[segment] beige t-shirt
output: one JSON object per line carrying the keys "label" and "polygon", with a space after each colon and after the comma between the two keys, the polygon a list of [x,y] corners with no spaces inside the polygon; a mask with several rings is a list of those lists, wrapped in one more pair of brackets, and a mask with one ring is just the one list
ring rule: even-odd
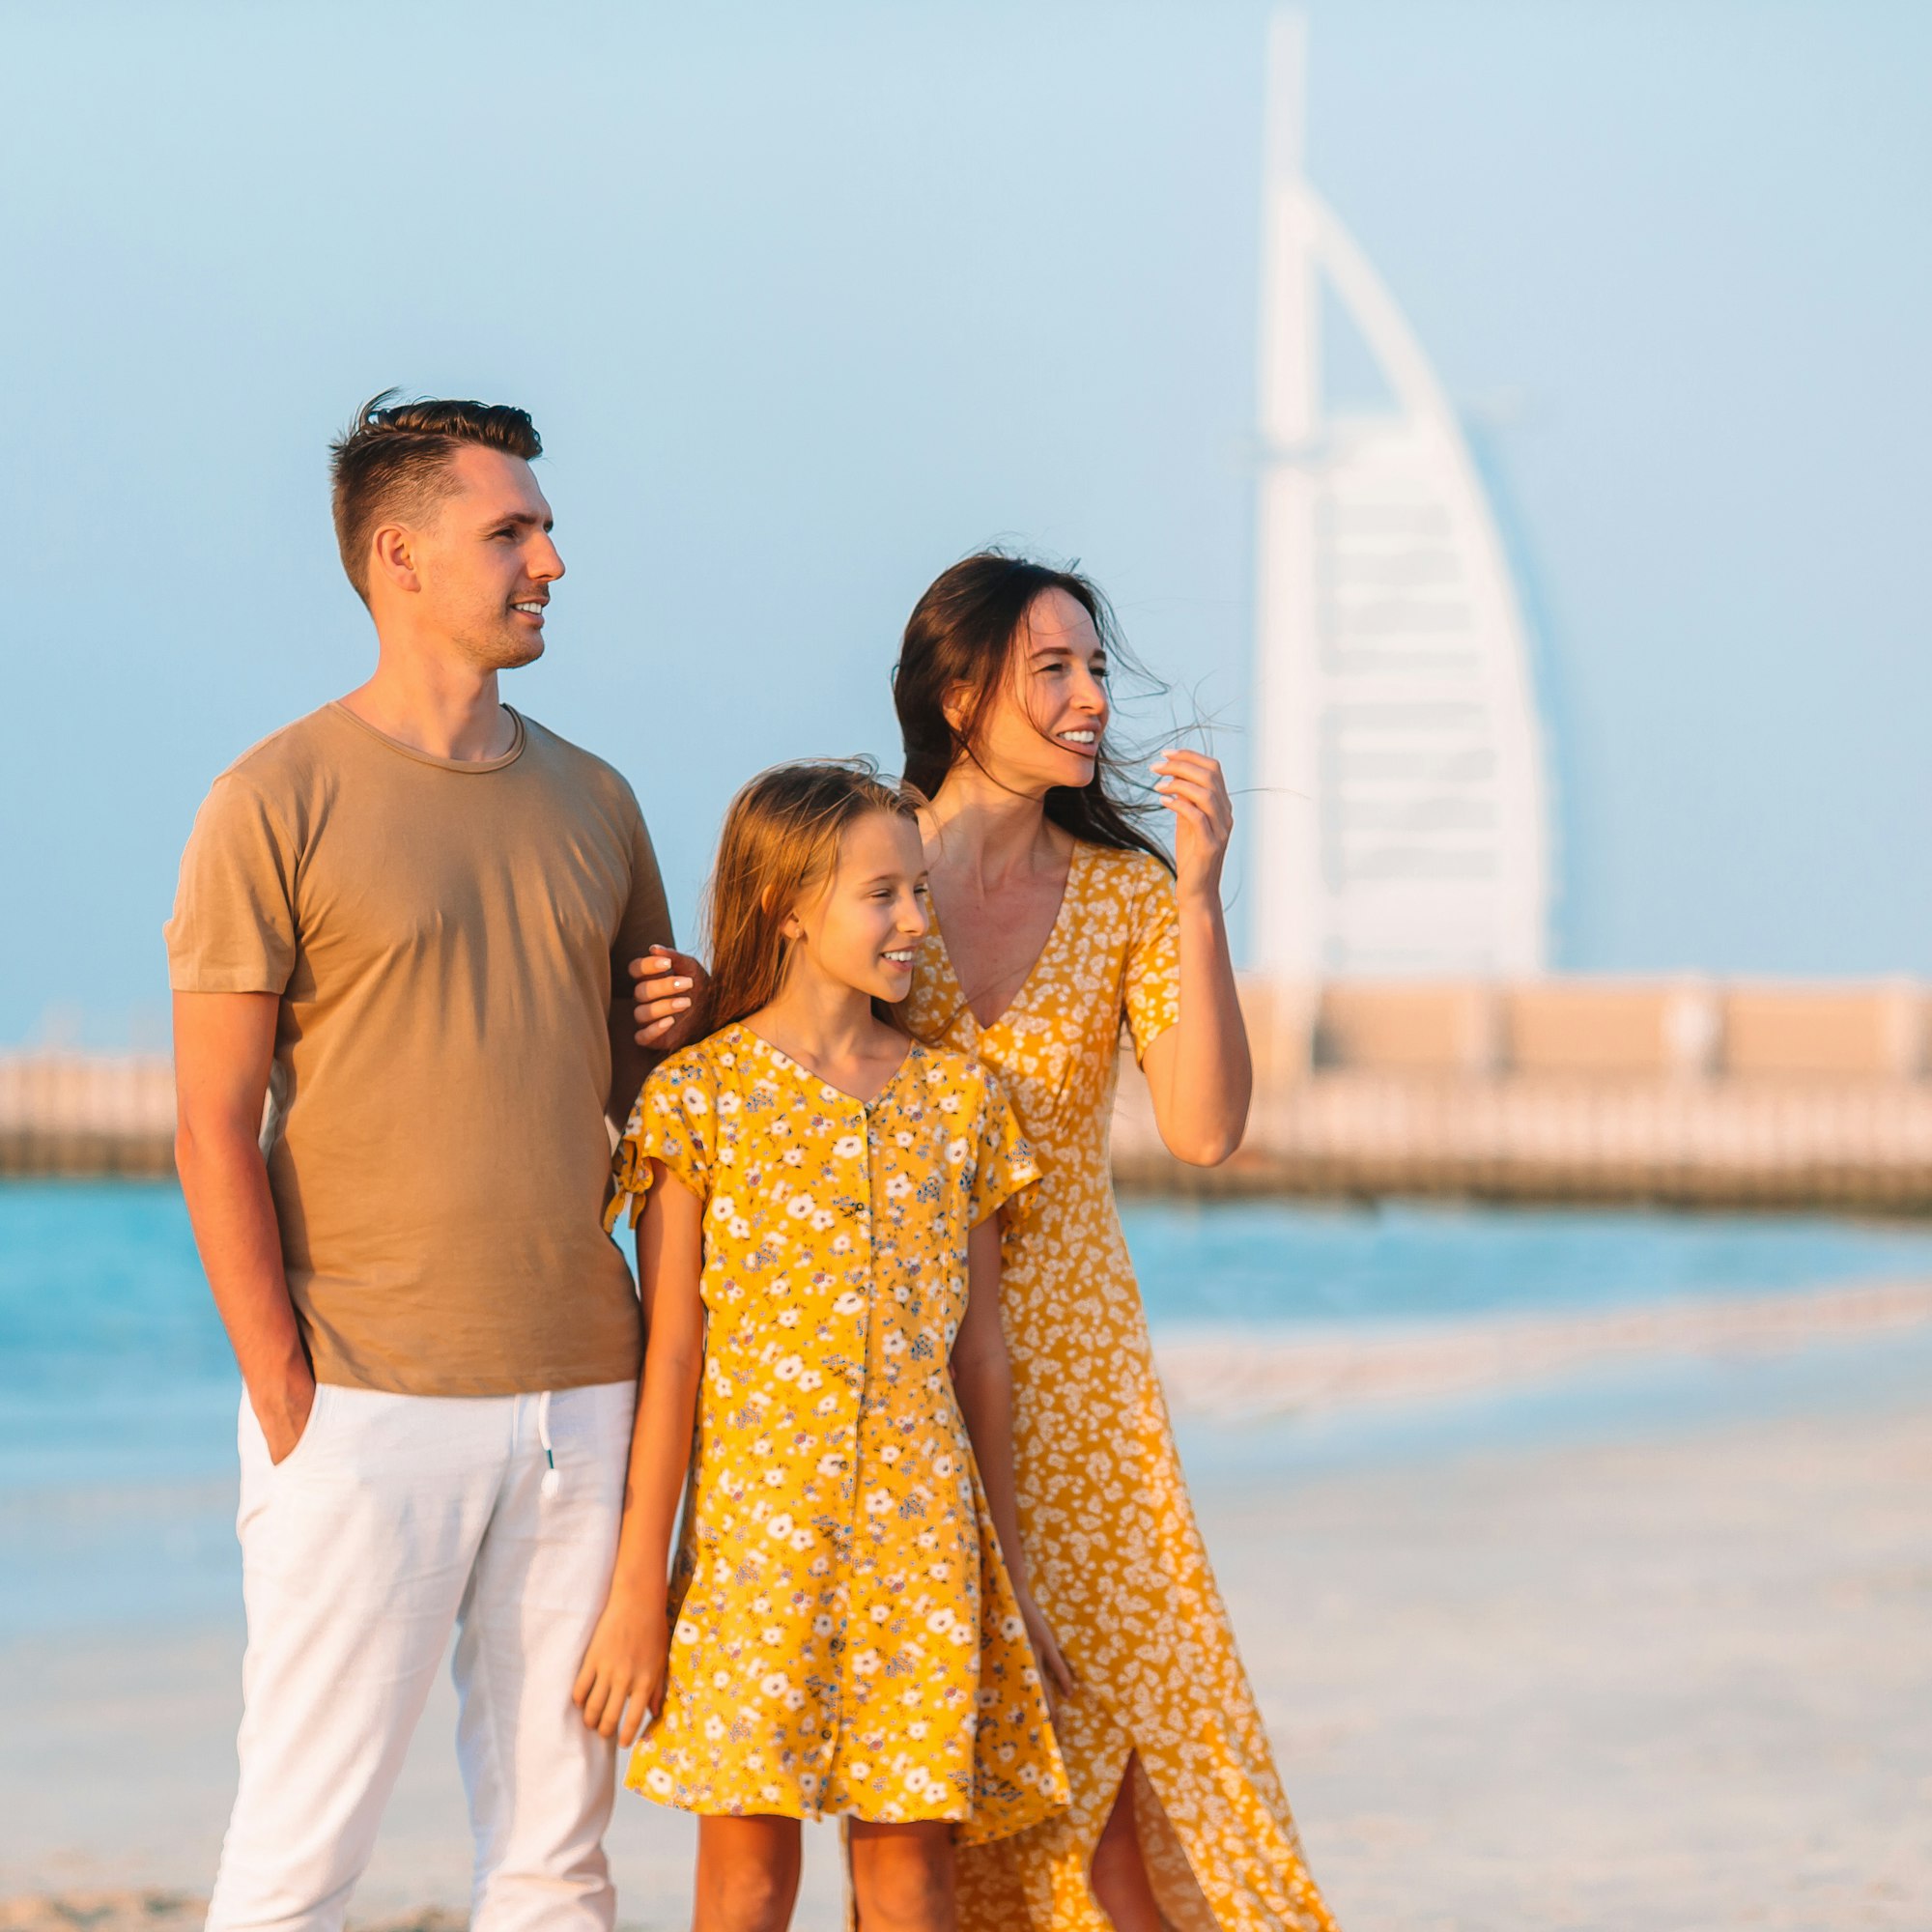
{"label": "beige t-shirt", "polygon": [[284,1123],[268,1160],[290,1290],[319,1381],[412,1394],[491,1396],[632,1378],[640,1356],[640,1311],[627,1265],[600,1224],[609,1170],[610,1010],[628,959],[672,935],[659,872],[636,797],[613,769],[525,718],[504,756],[476,763],[438,759],[397,744],[332,703],[264,740],[217,779],[193,826],[167,931],[173,988],[187,992],[274,992],[281,998],[275,1055]]}

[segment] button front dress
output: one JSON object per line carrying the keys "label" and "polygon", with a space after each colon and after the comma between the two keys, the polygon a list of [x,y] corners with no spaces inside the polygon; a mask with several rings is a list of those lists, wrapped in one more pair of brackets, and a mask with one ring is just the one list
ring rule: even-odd
{"label": "button front dress", "polygon": [[1024,1830],[1065,1804],[1065,1784],[1040,1681],[1002,1560],[950,1374],[950,1353],[967,1304],[967,1232],[1009,1201],[1022,1213],[1037,1174],[998,1084],[965,1057],[914,1044],[884,1092],[865,1104],[822,1081],[741,1024],[668,1058],[647,1080],[617,1153],[618,1209],[647,1190],[653,1158],[702,1203],[705,1348],[689,1499],[671,1583],[673,1629],[664,1708],[631,1757],[626,1782],[660,1802],[701,1814],[845,1815],[881,1823],[952,1819],[962,1845]]}
{"label": "button front dress", "polygon": [[1087,1874],[1130,1757],[1138,1758],[1137,1814],[1144,1856],[1164,1916],[1177,1932],[1332,1932],[1332,1922],[1309,1873],[1194,1516],[1173,1438],[1111,1181],[1109,1136],[1123,1021],[1139,1054],[1180,1014],[1173,880],[1152,857],[1077,844],[1056,923],[1021,993],[990,1028],[978,1025],[936,924],[923,946],[909,1011],[915,1033],[974,1054],[1000,1076],[1044,1173],[1036,1210],[1006,1237],[1001,1299],[1014,1382],[1017,1497],[1032,1586],[1078,1683],[1058,1713],[1058,1738],[1071,1788],[1068,1810],[1021,1835],[960,1856],[960,1926],[975,1932],[1108,1932]]}

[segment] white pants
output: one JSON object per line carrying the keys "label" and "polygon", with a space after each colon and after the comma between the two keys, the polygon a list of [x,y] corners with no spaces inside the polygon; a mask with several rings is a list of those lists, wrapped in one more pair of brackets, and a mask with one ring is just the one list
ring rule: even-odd
{"label": "white pants", "polygon": [[636,1390],[629,1382],[506,1398],[416,1398],[324,1384],[298,1447],[274,1466],[245,1395],[240,1407],[241,1534],[247,1624],[240,1783],[207,1921],[212,1932],[337,1932],[454,1628],[459,1752],[475,1842],[472,1932],[611,1932],[615,1902],[601,1843],[613,1797],[613,1747],[586,1729],[569,1694],[611,1577]]}

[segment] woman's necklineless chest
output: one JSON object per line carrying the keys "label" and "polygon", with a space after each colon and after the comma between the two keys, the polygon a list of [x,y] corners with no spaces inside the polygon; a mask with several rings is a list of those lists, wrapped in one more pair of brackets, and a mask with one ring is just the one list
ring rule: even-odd
{"label": "woman's necklineless chest", "polygon": [[934,908],[947,960],[965,1004],[981,1034],[996,1028],[1022,1007],[1050,957],[1063,922],[1072,908],[1083,847],[1077,840],[1060,872],[1042,871],[991,895],[975,894],[955,881],[950,888],[942,875],[934,895]]}

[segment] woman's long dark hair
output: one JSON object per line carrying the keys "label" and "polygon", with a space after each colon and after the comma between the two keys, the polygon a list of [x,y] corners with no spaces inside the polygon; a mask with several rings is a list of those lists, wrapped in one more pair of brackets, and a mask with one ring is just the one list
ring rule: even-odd
{"label": "woman's long dark hair", "polygon": [[[996,550],[971,555],[944,572],[922,596],[908,620],[892,684],[902,737],[906,784],[928,799],[936,797],[961,758],[978,759],[977,738],[989,702],[1011,678],[1013,659],[1030,611],[1038,597],[1057,588],[1086,610],[1112,664],[1133,667],[1105,596],[1084,576]],[[1157,804],[1132,797],[1124,774],[1103,741],[1097,748],[1095,775],[1086,786],[1050,787],[1043,800],[1046,818],[1081,839],[1106,848],[1148,852],[1172,870],[1172,860],[1140,822]],[[957,729],[945,713],[945,696],[963,686],[970,695]]]}

